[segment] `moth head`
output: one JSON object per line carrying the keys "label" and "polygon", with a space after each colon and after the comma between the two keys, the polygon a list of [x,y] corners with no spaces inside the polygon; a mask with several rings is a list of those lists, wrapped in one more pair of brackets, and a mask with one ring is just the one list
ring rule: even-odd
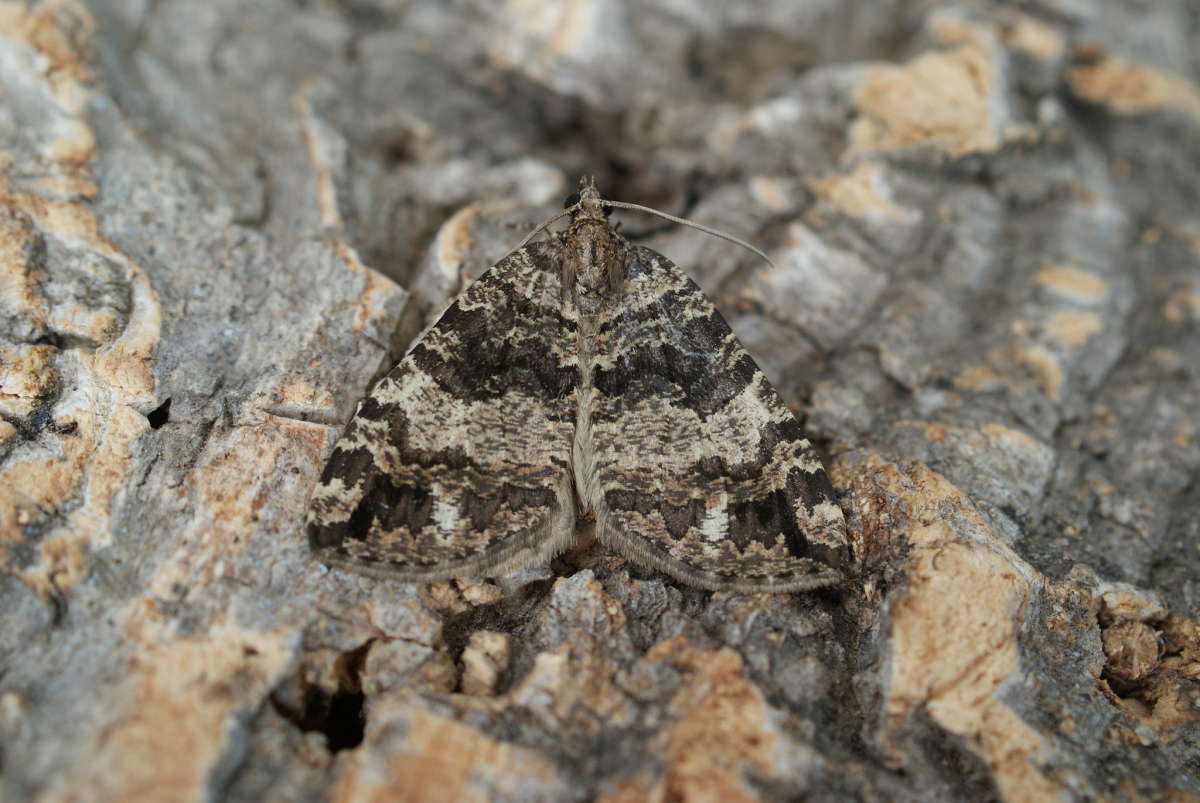
{"label": "moth head", "polygon": [[606,205],[599,192],[592,177],[585,177],[580,180],[578,192],[571,194],[564,202],[564,209],[568,210],[572,221],[582,219],[606,220],[611,213],[611,208]]}

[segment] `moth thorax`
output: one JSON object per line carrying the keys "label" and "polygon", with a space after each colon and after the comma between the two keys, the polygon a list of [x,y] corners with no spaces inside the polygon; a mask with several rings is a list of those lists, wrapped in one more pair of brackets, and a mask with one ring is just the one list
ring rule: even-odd
{"label": "moth thorax", "polygon": [[583,308],[592,308],[619,292],[624,276],[624,244],[605,222],[593,220],[578,220],[566,233],[564,245],[564,274],[573,287],[576,302]]}

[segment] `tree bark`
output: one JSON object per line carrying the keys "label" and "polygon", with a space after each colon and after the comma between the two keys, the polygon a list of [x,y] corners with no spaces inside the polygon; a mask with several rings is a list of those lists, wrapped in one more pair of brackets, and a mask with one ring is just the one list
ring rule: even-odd
{"label": "tree bark", "polygon": [[[0,796],[12,800],[1145,800],[1200,796],[1200,168],[1200,9],[1188,1],[987,3],[583,0],[579,2],[340,2],[0,2]],[[710,295],[821,447],[849,522],[859,574],[838,589],[802,595],[711,593],[682,586],[592,545],[508,577],[405,585],[329,571],[310,558],[302,527],[309,492],[355,403],[438,309],[557,208],[584,173],[608,196],[684,215],[767,249],[774,271],[731,244],[639,215],[623,215],[623,233],[680,263]]]}

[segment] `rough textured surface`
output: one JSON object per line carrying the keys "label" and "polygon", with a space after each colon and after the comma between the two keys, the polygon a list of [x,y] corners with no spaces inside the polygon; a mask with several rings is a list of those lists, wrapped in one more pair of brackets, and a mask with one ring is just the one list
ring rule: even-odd
{"label": "rough textured surface", "polygon": [[[0,1],[0,726],[0,795],[9,800],[845,800],[1168,800],[1200,795],[1200,94],[1200,11],[1194,3],[1042,0],[1019,4],[901,2],[401,2],[285,3]],[[309,492],[354,403],[438,308],[559,204],[578,174],[594,173],[607,195],[688,215],[761,245],[780,267],[772,271],[729,244],[630,214],[621,231],[690,269],[826,453],[862,576],[841,589],[795,596],[696,592],[594,547],[495,581],[381,582],[323,569],[310,558],[301,528]]]}

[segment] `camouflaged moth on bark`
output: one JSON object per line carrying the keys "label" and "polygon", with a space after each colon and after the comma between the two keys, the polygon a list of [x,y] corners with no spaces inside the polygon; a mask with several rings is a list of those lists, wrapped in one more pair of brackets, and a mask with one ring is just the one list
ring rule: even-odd
{"label": "camouflaged moth on bark", "polygon": [[419,581],[467,575],[493,576],[548,559],[573,544],[578,519],[594,515],[598,540],[630,559],[702,588],[747,591],[799,591],[837,583],[850,562],[844,519],[826,473],[795,418],[703,292],[666,257],[622,238],[606,221],[607,206],[589,179],[567,203],[571,221],[565,231],[512,252],[468,287],[362,402],[338,441],[312,497],[308,518],[309,543],[322,563],[377,577]]}

